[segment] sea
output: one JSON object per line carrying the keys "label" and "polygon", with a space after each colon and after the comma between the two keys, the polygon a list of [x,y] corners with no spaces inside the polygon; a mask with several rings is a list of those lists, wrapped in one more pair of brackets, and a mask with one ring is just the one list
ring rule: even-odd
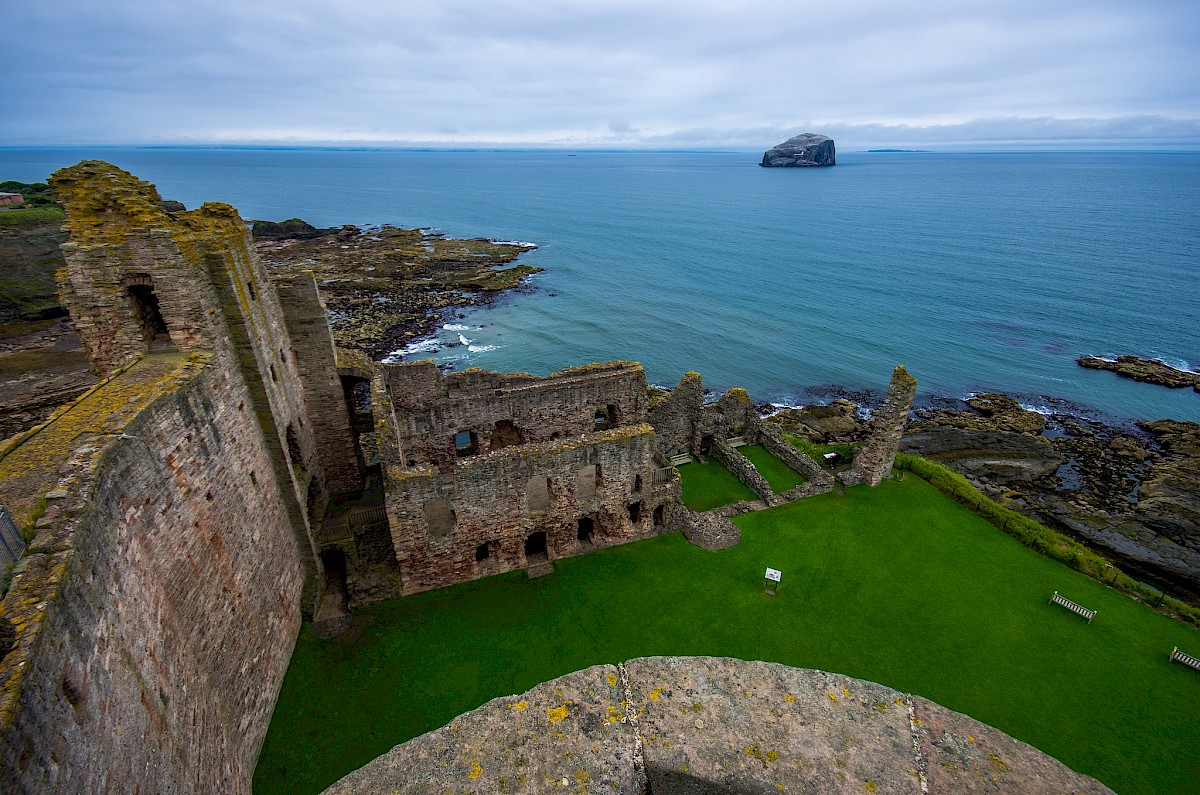
{"label": "sea", "polygon": [[763,169],[760,152],[435,151],[278,148],[0,148],[0,179],[44,181],[52,171],[86,158],[104,159],[156,184],[163,196],[194,207],[205,201],[228,201],[247,219],[302,218],[318,226],[390,224],[537,245],[519,260],[545,269],[524,288],[488,306],[443,317],[437,334],[394,353],[397,361],[431,357],[450,370],[471,367],[542,374],[585,362],[621,359],[642,361],[651,382],[672,387],[687,370],[700,372],[713,393],[743,385],[757,402],[790,405],[824,402],[845,394],[877,398],[898,363],[919,379],[921,400],[935,402],[993,390],[1014,395],[1030,408],[1111,418],[1200,420],[1200,393],[1144,384],[1076,366],[1077,356],[1135,354],[1190,369],[1200,366],[1200,153],[1026,152],[984,153],[840,152],[834,168]]}

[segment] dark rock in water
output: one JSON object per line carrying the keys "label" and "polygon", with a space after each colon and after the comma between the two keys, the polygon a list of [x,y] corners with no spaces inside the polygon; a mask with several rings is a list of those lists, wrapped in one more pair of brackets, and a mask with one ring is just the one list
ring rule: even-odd
{"label": "dark rock in water", "polygon": [[334,234],[342,231],[338,228],[317,228],[301,219],[294,218],[279,222],[275,222],[260,220],[252,220],[252,235],[255,240],[313,239]]}
{"label": "dark rock in water", "polygon": [[1086,368],[1112,371],[1124,377],[1141,382],[1155,384],[1173,388],[1181,388],[1192,387],[1195,391],[1200,392],[1200,374],[1176,368],[1154,359],[1145,359],[1129,355],[1117,356],[1115,361],[1086,356],[1077,359],[1077,364]]}
{"label": "dark rock in water", "polygon": [[818,134],[804,133],[793,137],[765,152],[760,165],[764,167],[815,167],[835,165],[835,144],[832,138]]}

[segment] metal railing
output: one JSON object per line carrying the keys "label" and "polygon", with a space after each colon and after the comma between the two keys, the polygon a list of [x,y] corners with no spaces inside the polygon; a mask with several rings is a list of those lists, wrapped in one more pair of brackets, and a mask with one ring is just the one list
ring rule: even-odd
{"label": "metal railing", "polygon": [[10,515],[4,507],[0,505],[0,559],[6,564],[15,563],[25,551],[26,545]]}

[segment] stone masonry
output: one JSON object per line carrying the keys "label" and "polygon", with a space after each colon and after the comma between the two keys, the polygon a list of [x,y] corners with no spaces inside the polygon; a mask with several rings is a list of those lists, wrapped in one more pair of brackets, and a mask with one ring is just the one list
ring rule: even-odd
{"label": "stone masonry", "polygon": [[897,451],[906,426],[917,386],[916,381],[902,365],[896,367],[892,375],[884,405],[874,417],[872,430],[866,442],[855,457],[852,473],[862,482],[874,487],[890,475]]}
{"label": "stone masonry", "polygon": [[385,791],[410,795],[561,792],[595,795],[702,795],[712,793],[876,793],[883,794],[955,793],[1112,795],[1110,789],[1001,732],[923,698],[850,677],[768,663],[706,657],[650,657],[613,665],[599,665],[546,682],[523,694],[499,698],[455,719],[447,726],[403,743],[329,787],[323,795],[366,795]]}
{"label": "stone masonry", "polygon": [[443,376],[430,361],[381,367],[388,410],[377,417],[376,429],[384,471],[388,519],[404,594],[529,566],[533,561],[568,556],[677,529],[684,516],[679,501],[679,475],[658,455],[655,430],[647,423],[647,386],[641,365],[619,361],[566,370],[544,377],[471,371]]}

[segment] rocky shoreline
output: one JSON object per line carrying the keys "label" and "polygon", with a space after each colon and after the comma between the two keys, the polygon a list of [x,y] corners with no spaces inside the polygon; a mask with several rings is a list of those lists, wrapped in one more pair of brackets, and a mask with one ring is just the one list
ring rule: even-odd
{"label": "rocky shoreline", "polygon": [[527,289],[525,278],[543,269],[515,262],[519,256],[536,248],[533,244],[474,239],[451,239],[428,229],[404,229],[392,226],[316,229],[295,218],[281,224],[254,221],[255,249],[267,267],[280,277],[311,270],[329,313],[334,337],[339,346],[362,351],[377,360],[434,331],[446,314],[457,309],[488,304],[505,292]]}

